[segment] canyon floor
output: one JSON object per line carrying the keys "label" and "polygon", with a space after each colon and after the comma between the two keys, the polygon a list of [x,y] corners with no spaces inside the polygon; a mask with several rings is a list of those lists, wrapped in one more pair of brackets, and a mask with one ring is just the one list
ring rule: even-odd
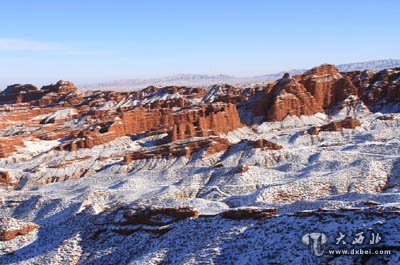
{"label": "canyon floor", "polygon": [[[267,85],[248,87],[218,85],[202,88],[180,87],[151,87],[135,92],[80,91],[71,82],[63,81],[39,89],[31,85],[12,85],[0,93],[0,264],[400,264],[400,132],[400,70],[338,72],[334,65],[322,65],[297,76],[285,75],[280,79]],[[347,255],[353,248],[360,253]]]}

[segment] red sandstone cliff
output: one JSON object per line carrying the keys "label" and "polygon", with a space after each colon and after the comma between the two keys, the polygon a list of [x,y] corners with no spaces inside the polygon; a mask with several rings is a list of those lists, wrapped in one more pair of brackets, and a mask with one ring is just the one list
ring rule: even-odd
{"label": "red sandstone cliff", "polygon": [[279,80],[263,88],[263,92],[254,94],[253,97],[259,97],[259,102],[253,103],[253,110],[255,115],[265,115],[267,121],[280,121],[289,116],[311,115],[319,112],[328,111],[334,107],[338,107],[347,98],[352,95],[361,97],[362,101],[371,108],[377,105],[381,107],[387,102],[400,102],[400,69],[389,69],[379,72],[371,71],[339,73],[334,65],[324,64],[307,71],[303,74],[294,76],[293,78],[286,74]]}
{"label": "red sandstone cliff", "polygon": [[357,88],[354,86],[349,77],[341,75],[338,71],[334,65],[324,64],[314,68],[297,77],[302,84],[306,87],[307,91],[311,93],[321,107],[325,109],[331,107],[341,101],[345,99],[350,95],[357,95]]}
{"label": "red sandstone cliff", "polygon": [[168,133],[168,141],[174,141],[194,137],[204,137],[214,135],[224,134],[235,129],[242,127],[236,108],[235,104],[221,104],[205,105],[192,109],[186,109],[178,112],[174,112],[170,109],[153,109],[140,107],[127,112],[122,113],[121,116],[104,125],[104,129],[99,130],[83,131],[78,134],[76,138],[83,138],[83,140],[74,141],[65,149],[75,150],[78,148],[90,148],[96,145],[108,142],[118,137],[146,132],[148,134]]}
{"label": "red sandstone cliff", "polygon": [[272,121],[281,121],[286,117],[292,115],[296,116],[305,115],[311,115],[323,111],[322,107],[317,102],[311,94],[306,89],[302,84],[295,79],[290,77],[289,74],[285,74],[281,79],[267,87],[263,103],[265,107],[267,120]]}

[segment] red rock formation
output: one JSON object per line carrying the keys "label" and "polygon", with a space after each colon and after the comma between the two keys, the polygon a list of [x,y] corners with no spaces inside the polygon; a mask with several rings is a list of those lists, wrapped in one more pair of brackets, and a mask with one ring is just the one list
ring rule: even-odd
{"label": "red rock formation", "polygon": [[122,113],[120,118],[116,118],[112,121],[105,124],[99,129],[93,129],[80,132],[74,137],[81,139],[62,146],[61,148],[67,150],[76,150],[76,148],[90,148],[96,145],[103,144],[125,135],[131,135],[145,132],[150,135],[168,132],[168,141],[175,141],[195,137],[199,137],[214,136],[226,133],[243,126],[240,121],[235,104],[221,104],[205,105],[192,109],[187,109],[175,112],[170,109],[153,109],[141,107]]}
{"label": "red rock formation", "polygon": [[194,153],[204,148],[204,155],[209,155],[226,150],[231,146],[228,140],[222,138],[214,137],[212,138],[203,139],[186,142],[177,142],[154,147],[146,150],[137,151],[125,154],[124,161],[128,161],[145,159],[152,158],[165,158],[169,159],[173,157],[179,157],[184,156],[188,158]]}
{"label": "red rock formation", "polygon": [[17,147],[25,145],[24,144],[22,138],[18,137],[8,137],[4,138],[0,138],[0,158],[4,158],[9,156],[11,153],[15,152]]}
{"label": "red rock formation", "polygon": [[[33,108],[29,106],[23,109],[13,111],[1,110],[6,113],[5,115],[0,117],[0,121],[5,122],[16,121],[21,122],[25,122],[34,123],[36,122],[29,120],[36,116],[50,113],[51,112],[57,110],[54,108]],[[39,123],[40,121],[39,120],[35,123]]]}
{"label": "red rock formation", "polygon": [[[85,176],[87,169],[83,168],[78,168],[78,169],[74,171],[69,175],[65,175],[53,176],[39,179],[39,180],[34,183],[37,185],[45,185],[45,184],[61,182],[73,179],[79,179]],[[67,166],[67,164],[64,165],[62,164],[58,165],[51,166],[54,168]]]}
{"label": "red rock formation", "polygon": [[11,181],[10,175],[9,175],[8,171],[0,171],[0,182],[7,183]]}
{"label": "red rock formation", "polygon": [[209,103],[217,102],[232,103],[236,104],[240,102],[246,101],[249,96],[254,94],[254,89],[246,89],[246,90],[240,87],[236,87],[231,85],[225,84],[218,84],[212,86],[204,97],[203,100],[204,102]]}
{"label": "red rock formation", "polygon": [[15,184],[8,171],[0,171],[0,186],[1,186],[7,189],[10,186],[14,186],[14,184]]}
{"label": "red rock formation", "polygon": [[305,73],[299,77],[297,77],[302,84],[306,87],[307,91],[311,93],[316,100],[319,105],[325,109],[331,107],[337,103],[345,99],[350,95],[357,95],[358,93],[357,89],[352,83],[350,78],[346,76],[342,76],[338,71],[334,65],[324,64],[323,65],[313,68]]}
{"label": "red rock formation", "polygon": [[266,101],[266,114],[267,120],[274,121],[280,121],[289,116],[312,115],[318,112],[324,111],[314,98],[301,83],[292,78],[286,73],[283,78],[279,80],[271,86],[268,87]]}
{"label": "red rock formation", "polygon": [[161,226],[169,224],[178,220],[189,218],[195,218],[199,216],[199,211],[192,207],[186,206],[188,207],[164,208],[143,208],[131,209],[123,214],[125,220],[121,222],[121,221],[116,224],[123,225],[127,225],[132,224],[136,225],[139,224],[154,225]]}
{"label": "red rock formation", "polygon": [[235,104],[218,104],[206,106],[204,105],[199,108],[185,110],[175,113],[168,109],[150,109],[138,108],[123,114],[121,118],[122,122],[117,122],[111,126],[109,130],[119,135],[132,134],[155,129],[161,131],[168,131],[170,135],[170,140],[173,141],[199,136],[216,135],[229,132],[242,126],[236,108]]}
{"label": "red rock formation", "polygon": [[43,94],[39,92],[38,88],[30,84],[20,85],[22,84],[17,84],[9,86],[5,89],[5,90],[0,93],[0,102],[7,103],[18,103],[27,102],[30,100],[35,99],[39,99],[42,95]]}
{"label": "red rock formation", "polygon": [[234,208],[236,209],[232,209],[222,212],[221,215],[224,218],[237,220],[248,219],[266,219],[278,214],[278,210],[275,208],[260,209],[258,208]]}
{"label": "red rock formation", "polygon": [[379,120],[388,121],[395,120],[395,116],[392,114],[388,115],[383,115],[376,118]]}
{"label": "red rock formation", "polygon": [[211,138],[210,144],[206,146],[205,151],[205,155],[212,155],[212,154],[227,150],[231,145],[229,141],[228,140],[224,138],[220,138],[216,137],[217,138]]}
{"label": "red rock formation", "polygon": [[124,155],[123,160],[123,164],[125,165],[129,164],[132,160],[132,155],[129,153],[128,153]]}
{"label": "red rock formation", "polygon": [[85,131],[79,135],[78,138],[82,138],[83,136],[83,140],[80,140],[72,142],[70,146],[67,146],[66,150],[69,150],[74,151],[78,149],[85,148],[91,148],[97,145],[99,145],[110,142],[111,141],[116,139],[117,137],[115,134],[111,133],[99,133],[99,131]]}
{"label": "red rock formation", "polygon": [[35,105],[44,106],[54,102],[58,101],[65,95],[72,92],[76,92],[77,89],[74,84],[68,81],[64,81],[60,80],[56,84],[47,86],[43,86],[40,90],[36,87],[30,84],[23,85],[15,84],[17,85],[8,86],[5,90],[0,93],[0,102],[7,103],[18,103],[29,102]]}
{"label": "red rock formation", "polygon": [[356,118],[350,117],[348,117],[343,120],[338,121],[334,121],[328,124],[321,126],[320,130],[323,131],[341,131],[343,128],[350,129],[354,128],[361,125],[361,123]]}
{"label": "red rock formation", "polygon": [[254,103],[254,115],[265,115],[268,121],[280,121],[290,115],[296,116],[305,115],[312,115],[318,112],[322,112],[331,108],[344,100],[351,95],[359,95],[359,89],[352,83],[352,75],[341,75],[334,65],[324,64],[307,71],[303,74],[295,76],[292,79],[289,74],[285,74],[282,79],[265,87],[263,95],[253,95],[261,98],[258,103]]}
{"label": "red rock formation", "polygon": [[0,241],[7,241],[13,239],[17,236],[24,235],[29,233],[39,228],[39,226],[35,224],[30,222],[26,222],[9,217],[1,217],[0,220]]}
{"label": "red rock formation", "polygon": [[60,80],[55,84],[48,85],[41,88],[42,91],[46,91],[48,93],[52,92],[61,94],[73,92],[76,92],[77,90],[76,86],[71,82],[69,81]]}
{"label": "red rock formation", "polygon": [[389,102],[400,103],[400,68],[389,69],[383,70],[379,72],[369,70],[361,72],[353,72],[348,75],[352,77],[353,83],[357,86],[360,92],[360,96],[364,103],[368,106],[373,110],[383,107]]}
{"label": "red rock formation", "polygon": [[313,127],[309,129],[309,134],[314,135],[318,135],[320,131],[342,131],[343,128],[350,129],[352,129],[356,127],[361,125],[360,121],[355,118],[351,117],[348,117],[343,120],[335,121],[331,122],[320,127]]}
{"label": "red rock formation", "polygon": [[250,141],[250,144],[255,148],[264,148],[274,150],[279,150],[283,148],[283,147],[278,144],[274,143],[264,139],[259,139],[255,141]]}
{"label": "red rock formation", "polygon": [[170,140],[172,141],[199,136],[201,137],[206,136],[223,134],[236,129],[242,127],[236,108],[235,104],[219,104],[215,105],[203,106],[195,112],[182,113],[175,116],[173,123],[172,131],[170,131]]}
{"label": "red rock formation", "polygon": [[147,109],[140,107],[127,112],[123,113],[121,119],[116,121],[109,129],[108,131],[114,133],[119,136],[130,134],[134,134],[146,131],[152,130],[156,126],[160,125],[163,113],[163,111],[158,109]]}

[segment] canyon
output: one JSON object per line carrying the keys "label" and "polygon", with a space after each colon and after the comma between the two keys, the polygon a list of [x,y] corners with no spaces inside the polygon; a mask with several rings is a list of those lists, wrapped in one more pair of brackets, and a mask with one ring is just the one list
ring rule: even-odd
{"label": "canyon", "polygon": [[[371,264],[378,263],[396,264],[400,257],[400,239],[394,235],[400,212],[400,68],[340,72],[335,65],[324,64],[298,74],[284,73],[279,79],[247,86],[224,84],[194,87],[184,86],[151,86],[135,91],[82,91],[70,81],[61,81],[39,88],[31,84],[13,84],[0,91],[0,264],[56,263],[61,264],[147,264],[217,263],[221,262],[258,264],[267,259],[272,262],[295,264],[314,262],[316,258],[301,241],[302,233],[323,232],[329,235],[330,248],[337,249],[333,239],[339,232],[355,233],[363,229],[379,232],[384,239],[375,249],[392,249],[392,256],[372,256],[330,255],[326,251],[321,261],[328,264],[357,263]],[[293,255],[284,255],[284,248],[293,250]],[[256,239],[262,242],[254,246],[251,242]]]}

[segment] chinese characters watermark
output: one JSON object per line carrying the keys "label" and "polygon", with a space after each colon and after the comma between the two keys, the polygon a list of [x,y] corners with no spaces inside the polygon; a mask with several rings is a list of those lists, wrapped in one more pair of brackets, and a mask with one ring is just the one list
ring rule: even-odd
{"label": "chinese characters watermark", "polygon": [[[344,232],[339,231],[339,232],[334,238],[334,242],[333,242],[335,246],[359,246],[357,247],[363,246],[363,248],[354,249],[328,249],[329,254],[355,255],[374,254],[390,254],[390,250],[379,250],[379,251],[371,249],[372,245],[377,244],[382,241],[382,236],[377,232],[370,232],[366,233],[362,231],[354,234],[353,236],[349,235]],[[327,248],[328,238],[326,234],[318,232],[314,232],[305,234],[301,239],[302,243],[308,246],[312,254],[316,256],[322,256]]]}

